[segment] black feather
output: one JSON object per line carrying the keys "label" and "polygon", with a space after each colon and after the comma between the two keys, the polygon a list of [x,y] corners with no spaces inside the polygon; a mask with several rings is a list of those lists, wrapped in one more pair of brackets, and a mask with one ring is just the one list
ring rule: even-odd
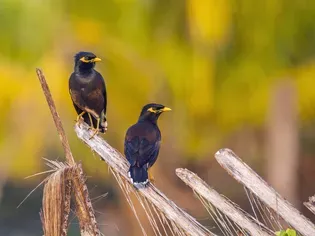
{"label": "black feather", "polygon": [[125,155],[127,159],[130,164],[129,174],[134,183],[144,183],[148,182],[148,169],[153,166],[157,159],[159,152],[160,148],[161,134],[158,126],[157,121],[161,113],[160,112],[154,113],[147,110],[152,107],[158,110],[164,108],[164,106],[159,104],[149,104],[144,106],[141,112],[137,123],[132,126],[127,130],[125,139],[124,150]]}
{"label": "black feather", "polygon": [[69,81],[69,89],[72,101],[78,115],[84,111],[88,112],[88,108],[91,111],[90,114],[92,117],[92,124],[91,124],[88,113],[86,113],[82,116],[84,120],[89,126],[93,125],[94,128],[96,128],[97,122],[97,118],[101,117],[100,132],[106,132],[105,122],[106,124],[107,98],[106,86],[104,79],[101,74],[94,69],[95,65],[95,62],[87,63],[80,60],[83,57],[88,59],[88,60],[96,58],[95,54],[88,52],[80,52],[75,55],[75,67],[74,71],[71,75]]}

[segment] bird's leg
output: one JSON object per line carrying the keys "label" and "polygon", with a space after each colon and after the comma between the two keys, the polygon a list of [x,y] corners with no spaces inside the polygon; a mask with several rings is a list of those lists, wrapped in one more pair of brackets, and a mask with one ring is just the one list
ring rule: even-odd
{"label": "bird's leg", "polygon": [[89,129],[94,129],[94,126],[91,114],[89,112],[88,114],[90,122],[90,126]]}
{"label": "bird's leg", "polygon": [[76,121],[77,122],[79,127],[80,127],[80,123],[83,121],[81,120],[82,116],[87,112],[84,111],[82,112],[77,116]]}
{"label": "bird's leg", "polygon": [[78,123],[81,118],[86,112],[84,111],[82,112],[77,116],[76,120]]}
{"label": "bird's leg", "polygon": [[100,118],[99,116],[97,119],[97,124],[96,129],[92,128],[94,129],[94,133],[92,135],[89,139],[91,139],[96,135],[99,133]]}
{"label": "bird's leg", "polygon": [[151,169],[148,169],[148,173],[149,181],[153,183],[155,182],[154,176],[152,174],[150,170]]}

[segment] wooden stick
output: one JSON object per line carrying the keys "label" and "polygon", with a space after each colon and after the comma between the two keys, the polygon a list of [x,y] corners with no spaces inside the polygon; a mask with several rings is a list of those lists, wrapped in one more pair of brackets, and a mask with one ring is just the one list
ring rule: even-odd
{"label": "wooden stick", "polygon": [[269,207],[275,211],[287,222],[291,225],[304,236],[315,236],[315,227],[313,223],[308,219],[304,216],[296,209],[271,187],[256,173],[229,149],[220,149],[215,155],[215,157],[221,166],[234,178],[239,182],[245,186],[259,198]]}
{"label": "wooden stick", "polygon": [[233,205],[232,202],[223,197],[213,189],[205,182],[201,179],[194,173],[186,169],[179,168],[175,170],[177,176],[197,193],[208,201],[225,215],[229,217],[233,221],[241,227],[250,233],[250,235],[254,235],[267,236],[272,234],[272,231],[268,230],[266,226],[254,219],[251,219],[242,212],[235,207],[236,204]]}
{"label": "wooden stick", "polygon": [[[182,228],[188,235],[200,236],[207,235],[215,235],[204,227],[192,217],[187,213],[177,206],[174,202],[170,200],[160,191],[153,185],[149,183],[149,186],[138,190],[141,194],[170,220],[175,223],[178,227]],[[82,140],[94,151],[117,173],[130,183],[131,182],[127,175],[128,168],[129,164],[128,164],[126,159],[118,151],[111,147],[108,143],[98,136],[96,136],[90,140],[92,132],[88,130],[89,127],[85,124],[76,125],[75,128],[78,137]]]}
{"label": "wooden stick", "polygon": [[50,110],[57,130],[64,150],[67,161],[70,165],[75,165],[75,163],[70,147],[69,143],[67,138],[60,118],[58,113],[53,99],[49,88],[44,75],[41,69],[37,68],[36,71],[39,80],[47,102]]}

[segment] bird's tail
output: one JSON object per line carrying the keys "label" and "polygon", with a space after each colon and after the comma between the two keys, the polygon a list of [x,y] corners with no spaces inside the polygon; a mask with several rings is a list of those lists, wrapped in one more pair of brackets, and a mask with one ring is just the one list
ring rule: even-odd
{"label": "bird's tail", "polygon": [[133,166],[131,166],[128,172],[129,177],[131,178],[134,184],[140,184],[145,186],[149,183],[148,176],[148,172],[147,168],[143,167]]}
{"label": "bird's tail", "polygon": [[101,114],[100,120],[101,118],[100,124],[100,128],[102,133],[105,133],[107,130],[107,124],[108,126],[106,116],[104,112],[104,109]]}

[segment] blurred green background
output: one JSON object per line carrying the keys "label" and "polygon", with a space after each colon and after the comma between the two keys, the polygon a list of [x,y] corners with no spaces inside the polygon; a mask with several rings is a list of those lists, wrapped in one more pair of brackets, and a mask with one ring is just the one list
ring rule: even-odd
{"label": "blurred green background", "polygon": [[[65,160],[55,127],[35,73],[36,66],[43,69],[68,136],[76,161],[82,161],[84,170],[89,177],[87,182],[92,198],[108,192],[107,196],[94,203],[101,229],[107,235],[142,235],[140,230],[114,178],[109,174],[108,167],[76,137],[73,127],[76,116],[68,91],[68,79],[73,70],[73,57],[79,50],[91,51],[104,60],[95,67],[105,76],[108,92],[108,132],[103,137],[122,153],[125,130],[136,121],[143,105],[150,102],[157,102],[171,107],[173,112],[164,114],[159,122],[163,140],[159,158],[153,169],[157,187],[204,224],[210,227],[214,225],[209,216],[187,187],[175,176],[176,167],[185,167],[195,172],[212,186],[235,201],[250,212],[250,207],[243,190],[216,162],[213,155],[219,148],[229,147],[305,214],[315,220],[301,204],[309,196],[315,193],[315,93],[314,89],[315,61],[315,1],[271,0],[258,1],[236,0],[98,0],[92,1],[70,0],[0,0],[0,122],[0,235],[42,235],[39,212],[41,205],[42,187],[29,197],[23,205],[17,209],[18,205],[24,198],[45,176],[23,179],[28,176],[48,169],[42,157],[54,160]],[[70,235],[78,235],[78,224],[72,220]]]}

